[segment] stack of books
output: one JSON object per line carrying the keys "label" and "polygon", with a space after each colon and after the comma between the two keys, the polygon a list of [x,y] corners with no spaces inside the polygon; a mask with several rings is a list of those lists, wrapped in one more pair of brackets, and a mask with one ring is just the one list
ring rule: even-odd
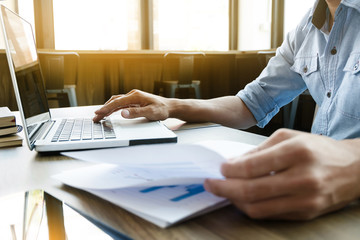
{"label": "stack of books", "polygon": [[19,146],[23,145],[22,144],[22,137],[18,134],[16,134],[22,130],[22,128],[20,125],[16,125],[16,121],[15,116],[9,109],[8,107],[0,107],[0,147]]}

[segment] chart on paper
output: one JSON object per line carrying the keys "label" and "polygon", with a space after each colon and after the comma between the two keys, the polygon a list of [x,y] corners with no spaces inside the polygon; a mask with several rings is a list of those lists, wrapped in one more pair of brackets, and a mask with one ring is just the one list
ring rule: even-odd
{"label": "chart on paper", "polygon": [[109,201],[127,208],[132,208],[146,212],[156,212],[157,214],[166,215],[169,209],[189,209],[187,210],[196,209],[200,209],[207,205],[211,205],[223,200],[223,198],[219,198],[205,190],[202,184],[187,184],[185,185],[176,185],[160,186],[142,187],[126,188],[107,190],[91,190],[89,191]]}
{"label": "chart on paper", "polygon": [[190,184],[192,185],[182,186],[177,185],[165,186],[159,186],[146,188],[139,191],[140,193],[145,194],[151,193],[151,192],[160,190],[166,188],[179,188],[179,195],[170,197],[168,200],[174,202],[178,202],[192,197],[205,191],[203,185],[199,184]]}

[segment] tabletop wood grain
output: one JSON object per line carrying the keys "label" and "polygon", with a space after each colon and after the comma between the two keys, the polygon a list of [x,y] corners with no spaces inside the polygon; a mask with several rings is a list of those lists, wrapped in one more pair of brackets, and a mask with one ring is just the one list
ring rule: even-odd
{"label": "tabletop wood grain", "polygon": [[[48,154],[41,154],[28,150],[25,141],[22,147],[6,148],[0,149],[0,197],[8,194],[31,189],[44,189],[51,195],[61,200],[89,218],[101,222],[105,225],[134,239],[254,239],[265,240],[272,239],[276,240],[289,239],[338,239],[345,240],[360,239],[360,205],[356,202],[339,211],[331,213],[310,221],[262,221],[250,219],[240,211],[231,205],[175,225],[166,229],[162,229],[130,213],[123,209],[84,191],[65,186],[50,176],[62,171],[91,165],[91,163],[75,160],[56,153]],[[184,128],[176,131],[180,143],[188,143],[206,140],[217,140],[221,139],[239,141],[255,145],[264,141],[265,137],[220,126],[211,126],[202,128],[197,126],[193,128]],[[97,107],[86,107],[55,109],[51,112],[54,117],[85,115],[91,116]]]}

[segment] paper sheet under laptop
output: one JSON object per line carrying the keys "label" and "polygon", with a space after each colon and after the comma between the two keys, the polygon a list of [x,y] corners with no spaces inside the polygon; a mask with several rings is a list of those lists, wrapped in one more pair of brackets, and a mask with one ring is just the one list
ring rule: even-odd
{"label": "paper sheet under laptop", "polygon": [[227,159],[240,155],[254,148],[254,146],[237,142],[223,141],[209,141],[196,144],[168,144],[137,146],[129,148],[122,148],[72,152],[65,152],[64,155],[82,160],[101,163],[93,166],[64,172],[53,177],[70,186],[82,189],[111,202],[161,227],[167,227],[178,222],[228,204],[227,200],[215,196],[205,191],[203,187],[203,181],[207,178],[222,178],[220,171],[220,165]]}

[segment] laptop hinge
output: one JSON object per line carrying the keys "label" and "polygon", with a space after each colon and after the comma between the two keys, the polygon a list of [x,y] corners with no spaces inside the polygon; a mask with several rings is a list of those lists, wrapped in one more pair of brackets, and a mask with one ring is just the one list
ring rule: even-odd
{"label": "laptop hinge", "polygon": [[56,122],[49,120],[45,122],[42,122],[35,132],[32,135],[30,139],[30,144],[31,148],[33,148],[37,140],[42,139],[47,135],[51,128],[54,124]]}

